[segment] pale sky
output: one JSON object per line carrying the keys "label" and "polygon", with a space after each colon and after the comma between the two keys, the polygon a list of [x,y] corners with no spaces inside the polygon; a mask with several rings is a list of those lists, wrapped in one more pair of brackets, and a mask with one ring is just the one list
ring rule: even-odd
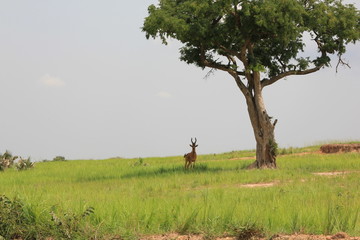
{"label": "pale sky", "polygon": [[[155,40],[146,40],[145,35],[140,29],[147,14],[147,6],[158,1],[152,0],[120,1],[116,0],[95,0],[0,0],[0,154],[8,149],[15,155],[30,157],[34,160],[51,159],[59,155],[69,159],[100,159],[118,156],[123,157],[138,157],[182,155],[190,150],[190,137],[198,137],[198,154],[217,153],[235,150],[254,149],[255,143],[243,96],[230,76],[219,71],[204,80],[209,69],[203,70],[179,61],[178,45],[175,41],[166,46]],[[345,58],[353,68],[340,68],[337,74],[335,70],[336,60],[332,62],[333,67],[324,69],[312,75],[291,77],[264,89],[265,101],[269,115],[279,119],[275,134],[280,147],[298,147],[331,140],[360,140],[360,44],[349,46]],[[360,2],[352,0],[356,5],[360,9]]]}

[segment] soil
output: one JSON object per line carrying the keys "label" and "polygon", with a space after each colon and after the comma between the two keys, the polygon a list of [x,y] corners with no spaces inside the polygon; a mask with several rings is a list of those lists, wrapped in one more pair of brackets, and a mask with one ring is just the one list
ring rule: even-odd
{"label": "soil", "polygon": [[332,153],[349,152],[360,152],[360,144],[328,144],[320,147],[320,151],[323,153]]}
{"label": "soil", "polygon": [[334,235],[315,235],[297,234],[289,235],[281,234],[277,234],[269,238],[249,238],[229,237],[220,237],[216,238],[206,237],[202,235],[180,235],[176,233],[172,233],[164,235],[159,235],[145,236],[139,239],[142,240],[208,240],[212,239],[217,240],[360,240],[360,237],[351,237],[346,233],[340,232]]}

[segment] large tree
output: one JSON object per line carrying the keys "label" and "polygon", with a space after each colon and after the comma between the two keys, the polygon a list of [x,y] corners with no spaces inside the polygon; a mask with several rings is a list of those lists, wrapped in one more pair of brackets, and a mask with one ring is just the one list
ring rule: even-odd
{"label": "large tree", "polygon": [[[148,9],[149,14],[145,19],[142,30],[146,33],[147,37],[160,38],[165,45],[170,38],[178,40],[184,45],[180,48],[181,60],[199,67],[220,70],[228,73],[233,78],[246,100],[248,111],[256,141],[256,160],[251,166],[259,168],[276,168],[276,149],[277,145],[274,136],[274,130],[277,120],[273,120],[268,114],[265,107],[262,92],[264,88],[273,84],[280,80],[293,75],[306,75],[316,72],[325,67],[330,66],[330,55],[337,54],[338,64],[346,64],[342,59],[347,44],[354,43],[360,39],[360,14],[353,4],[345,4],[340,0],[159,0],[158,5],[151,5]],[[315,43],[318,51],[314,53],[305,53],[305,48],[311,41]]]}

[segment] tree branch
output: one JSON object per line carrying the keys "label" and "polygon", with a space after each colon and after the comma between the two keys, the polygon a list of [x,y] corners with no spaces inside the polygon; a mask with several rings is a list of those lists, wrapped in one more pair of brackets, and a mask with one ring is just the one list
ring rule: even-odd
{"label": "tree branch", "polygon": [[247,69],[249,65],[246,55],[248,48],[249,43],[250,45],[250,40],[246,40],[244,44],[241,49],[240,54],[238,54],[238,57],[242,62],[245,68],[246,69]]}
{"label": "tree branch", "polygon": [[338,63],[337,64],[336,69],[336,73],[338,73],[338,68],[340,64],[343,66],[345,66],[349,68],[351,68],[351,65],[350,67],[349,63],[344,62],[343,58],[342,60],[342,55],[339,55]]}
{"label": "tree branch", "polygon": [[210,61],[206,59],[202,59],[204,60],[201,60],[202,64],[207,67],[216,69],[221,70],[227,72],[233,72],[235,71],[231,69],[230,66],[214,62],[215,61]]}
{"label": "tree branch", "polygon": [[240,55],[237,51],[231,50],[225,47],[226,46],[219,45],[218,47],[223,51],[227,53],[228,54],[233,55],[231,56],[235,56],[240,60],[241,60],[240,57]]}
{"label": "tree branch", "polygon": [[[310,69],[306,70],[296,70],[286,71],[280,74],[269,79],[263,79],[261,82],[262,88],[264,88],[264,87],[272,84],[285,77],[293,75],[306,75],[312,73],[313,73],[319,70],[324,66],[327,64],[325,63],[320,64],[320,65]],[[321,58],[325,58],[327,56],[327,52],[324,50],[323,45],[320,41],[317,33],[315,31],[314,33],[316,36],[314,40],[317,43],[319,51],[321,52]]]}
{"label": "tree branch", "polygon": [[[234,72],[237,75],[245,76],[245,72],[241,71],[238,71],[231,68],[230,65],[226,65],[218,63],[214,61],[210,61],[207,59],[206,58],[205,50],[202,45],[200,48],[201,56],[200,54],[200,58],[201,62],[204,66],[220,70],[228,72],[229,72],[232,76]],[[229,62],[231,62],[237,66],[237,63],[234,57],[232,57],[237,55],[237,52],[233,51],[228,49],[223,46],[220,46],[220,49],[226,53],[228,54],[224,55],[228,58]]]}
{"label": "tree branch", "polygon": [[210,61],[207,59],[206,58],[205,50],[203,46],[200,46],[200,62],[203,66],[213,68],[224,71],[229,72],[229,70],[231,70],[229,66],[217,63],[214,61]]}
{"label": "tree branch", "polygon": [[287,71],[280,74],[269,79],[263,79],[261,82],[262,89],[263,88],[272,84],[285,77],[293,75],[305,75],[316,72],[317,71],[321,69],[324,65],[325,64],[321,64],[321,65],[310,69],[301,71],[302,70],[297,70]]}
{"label": "tree branch", "polygon": [[[247,97],[251,94],[246,86],[241,80],[240,75],[244,76],[247,74],[244,72],[240,72],[231,68],[232,67],[228,66],[211,61],[207,60],[206,57],[205,50],[202,45],[201,47],[200,45],[200,56],[201,62],[204,66],[224,71],[228,72],[235,80],[240,90],[244,95],[246,97]],[[238,56],[238,53],[234,51],[228,49],[223,46],[220,46],[220,49],[229,54],[231,57],[229,55],[229,57],[236,65],[236,61],[232,56]]]}
{"label": "tree branch", "polygon": [[210,68],[209,72],[205,75],[204,79],[207,80],[210,76],[211,75],[215,73],[213,72],[217,69],[211,68]]}
{"label": "tree branch", "polygon": [[211,25],[214,26],[221,20],[223,16],[219,16],[218,18],[214,19],[213,20]]}
{"label": "tree branch", "polygon": [[246,76],[246,73],[243,71],[237,71],[237,73],[236,71],[237,75],[242,76]]}
{"label": "tree branch", "polygon": [[234,57],[230,55],[226,55],[227,59],[228,57],[229,63],[229,65],[231,61],[233,65],[234,64],[237,68],[237,63]]}
{"label": "tree branch", "polygon": [[241,80],[241,78],[237,75],[236,74],[234,75],[230,73],[234,78],[236,83],[241,91],[245,97],[246,98],[247,98],[251,97],[251,93],[250,93],[248,88],[246,86]]}

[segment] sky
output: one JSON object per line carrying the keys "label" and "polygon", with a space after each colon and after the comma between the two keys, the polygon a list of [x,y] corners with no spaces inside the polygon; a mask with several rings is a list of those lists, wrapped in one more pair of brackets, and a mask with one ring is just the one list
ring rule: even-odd
{"label": "sky", "polygon": [[[218,153],[236,150],[255,149],[255,142],[244,99],[231,76],[218,71],[206,78],[209,69],[204,70],[180,61],[178,49],[181,45],[173,40],[167,47],[158,40],[147,40],[141,29],[149,5],[158,2],[154,0],[123,1],[115,0],[100,1],[96,0],[0,0],[0,153],[10,150],[13,154],[31,158],[36,161],[62,156],[68,159],[103,159],[113,157],[135,158],[140,157],[182,155],[190,150],[190,138],[198,138],[198,154]],[[350,44],[345,57],[352,69],[340,67],[337,74],[335,57],[331,67],[310,75],[290,77],[264,89],[264,96],[269,115],[278,119],[275,135],[280,147],[297,147],[337,140],[345,141],[360,140],[360,67],[360,44],[354,45]],[[360,8],[360,2],[348,1]]]}

